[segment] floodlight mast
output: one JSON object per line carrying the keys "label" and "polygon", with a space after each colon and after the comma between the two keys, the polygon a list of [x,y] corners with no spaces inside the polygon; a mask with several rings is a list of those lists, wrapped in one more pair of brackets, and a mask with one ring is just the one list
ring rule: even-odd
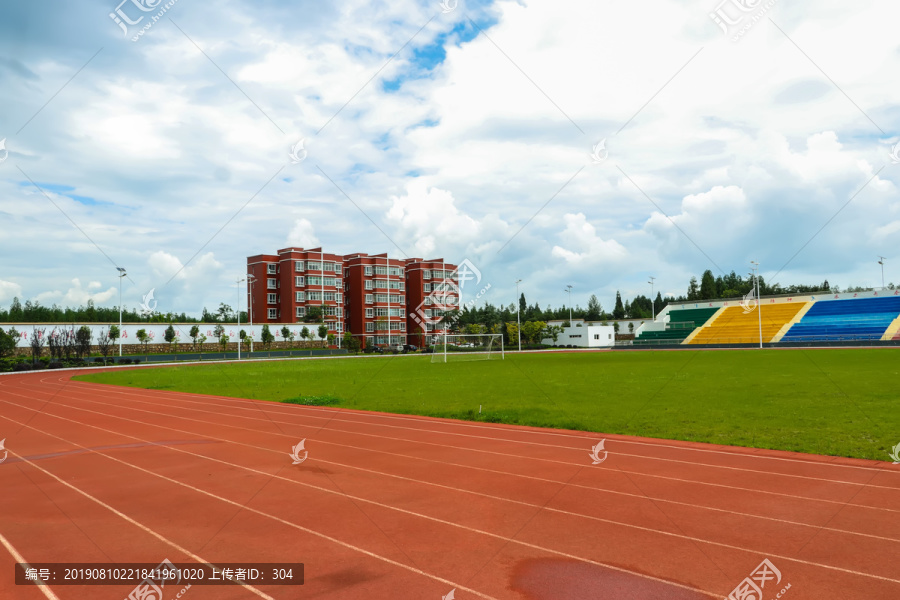
{"label": "floodlight mast", "polygon": [[651,296],[650,298],[651,302],[651,306],[652,320],[655,321],[655,301],[653,297],[654,281],[655,277],[651,276],[649,282],[647,282],[651,284]]}
{"label": "floodlight mast", "polygon": [[885,257],[879,255],[879,259],[878,264],[881,265],[882,287],[883,290],[885,288],[884,279],[884,263]]}
{"label": "floodlight mast", "polygon": [[120,298],[119,307],[119,356],[122,357],[122,337],[123,339],[122,330],[122,278],[127,277],[126,269],[120,267],[116,267],[120,274],[119,275],[120,282],[119,283]]}
{"label": "floodlight mast", "polygon": [[238,360],[241,360],[241,348],[242,340],[240,336],[240,298],[241,294],[240,285],[243,282],[247,280],[245,278],[237,280],[236,284],[238,297],[236,313],[237,317],[237,327],[238,335],[237,333],[238,341],[237,339],[238,351]]}
{"label": "floodlight mast", "polygon": [[756,285],[756,290],[759,333],[759,348],[762,350],[763,346],[761,324],[761,301],[759,277],[759,263],[756,261],[751,261],[752,268],[754,272]]}
{"label": "floodlight mast", "polygon": [[520,312],[519,291],[518,284],[523,281],[521,279],[517,279],[515,283],[516,283],[516,299],[517,321],[517,329],[518,349],[521,353],[521,335]]}
{"label": "floodlight mast", "polygon": [[567,291],[569,295],[569,309],[570,317],[569,322],[571,328],[572,325],[572,317],[571,296],[571,291],[573,286],[571,285],[567,285],[565,291]]}

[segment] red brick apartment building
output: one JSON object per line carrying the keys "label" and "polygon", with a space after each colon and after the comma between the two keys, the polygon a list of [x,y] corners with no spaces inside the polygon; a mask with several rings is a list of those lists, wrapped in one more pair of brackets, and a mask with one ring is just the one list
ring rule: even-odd
{"label": "red brick apartment building", "polygon": [[359,339],[362,347],[411,344],[422,347],[432,342],[435,335],[447,331],[438,323],[445,310],[458,306],[459,298],[456,282],[456,266],[439,259],[389,259],[386,253],[375,255],[360,253],[344,255],[325,253],[321,249],[284,248],[275,255],[258,255],[247,258],[248,278],[251,282],[248,293],[254,323],[282,324],[304,322],[311,308],[323,307],[329,332],[340,338],[346,330]]}
{"label": "red brick apartment building", "polygon": [[305,250],[301,248],[287,248],[278,251],[278,255],[259,255],[247,258],[247,267],[251,282],[248,291],[248,304],[251,308],[254,323],[270,323],[275,324],[304,322],[311,308],[323,309],[328,332],[337,336],[344,334],[344,266],[343,256],[323,252],[321,248]]}
{"label": "red brick apartment building", "polygon": [[372,256],[363,253],[344,255],[345,273],[345,292],[347,300],[347,314],[346,325],[352,335],[360,337],[363,345],[405,345],[407,341],[405,261],[396,259],[389,259],[386,253]]}
{"label": "red brick apartment building", "polygon": [[414,258],[406,260],[407,304],[407,330],[411,344],[421,347],[433,343],[435,336],[449,331],[440,322],[444,311],[459,307],[459,295],[456,266],[444,262],[442,258],[426,260]]}

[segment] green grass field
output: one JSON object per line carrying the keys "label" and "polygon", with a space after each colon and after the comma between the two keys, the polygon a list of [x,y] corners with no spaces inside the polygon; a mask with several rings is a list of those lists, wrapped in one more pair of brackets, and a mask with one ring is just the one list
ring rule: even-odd
{"label": "green grass field", "polygon": [[900,406],[897,387],[900,382],[900,352],[890,349],[663,351],[580,353],[507,354],[505,361],[456,362],[432,364],[427,356],[397,356],[220,364],[129,370],[80,376],[75,379],[101,383],[277,401],[305,401],[347,408],[572,429],[805,452],[889,461],[889,447],[900,442]]}

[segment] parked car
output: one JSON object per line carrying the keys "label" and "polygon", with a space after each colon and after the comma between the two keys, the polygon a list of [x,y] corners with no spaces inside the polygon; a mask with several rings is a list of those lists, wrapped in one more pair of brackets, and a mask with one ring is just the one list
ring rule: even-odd
{"label": "parked car", "polygon": [[410,344],[408,344],[404,346],[405,351],[414,352],[418,350],[417,346]]}

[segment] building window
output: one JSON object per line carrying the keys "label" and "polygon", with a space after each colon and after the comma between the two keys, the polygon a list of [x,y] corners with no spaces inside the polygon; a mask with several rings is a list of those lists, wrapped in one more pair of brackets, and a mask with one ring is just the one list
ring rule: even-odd
{"label": "building window", "polygon": [[365,288],[366,290],[370,290],[373,289],[373,284],[372,280],[366,280],[365,283]]}
{"label": "building window", "polygon": [[423,278],[426,279],[430,279],[431,277],[431,271],[429,270],[424,270],[423,273]]}
{"label": "building window", "polygon": [[372,267],[370,266],[365,266],[364,268],[364,272],[365,276],[371,276],[373,273]]}
{"label": "building window", "polygon": [[306,269],[309,270],[321,271],[321,262],[307,261],[306,264]]}
{"label": "building window", "polygon": [[425,305],[429,306],[432,304],[432,300],[431,296],[427,296],[424,301]]}
{"label": "building window", "polygon": [[305,302],[305,292],[300,291],[295,293],[296,302]]}
{"label": "building window", "polygon": [[277,319],[277,309],[271,308],[269,309],[268,310],[268,318],[269,320],[273,320]]}
{"label": "building window", "polygon": [[375,269],[375,273],[378,275],[383,275],[387,274],[387,267],[381,266],[376,266]]}
{"label": "building window", "polygon": [[429,293],[431,292],[432,288],[431,284],[429,283],[425,283],[424,286],[424,292]]}
{"label": "building window", "polygon": [[335,301],[340,304],[341,302],[342,304],[342,293],[339,292],[335,294]]}
{"label": "building window", "polygon": [[273,279],[269,278],[271,279],[267,279],[267,289],[276,289],[277,285],[277,279]]}
{"label": "building window", "polygon": [[305,312],[305,307],[297,307],[296,310],[296,315],[298,318],[303,317],[305,316],[306,310]]}
{"label": "building window", "polygon": [[276,304],[277,302],[276,298],[276,294],[270,293],[271,294],[267,294],[267,303],[270,304]]}
{"label": "building window", "polygon": [[273,264],[268,264],[267,267],[267,274],[276,274],[277,272],[277,265]]}
{"label": "building window", "polygon": [[374,312],[372,308],[366,308],[365,311],[365,317],[367,318],[371,318],[374,316]]}
{"label": "building window", "polygon": [[298,276],[296,277],[295,278],[295,285],[299,287],[300,287],[304,286],[305,282],[304,277],[302,276]]}
{"label": "building window", "polygon": [[595,340],[599,340],[599,334],[595,334],[594,337]]}
{"label": "building window", "polygon": [[370,322],[367,322],[366,325],[366,332],[373,332],[374,330],[374,323]]}
{"label": "building window", "polygon": [[338,264],[335,264],[334,268],[334,272],[339,275],[342,274],[342,266]]}
{"label": "building window", "polygon": [[295,271],[300,272],[304,271],[304,261],[295,261]]}
{"label": "building window", "polygon": [[371,294],[366,294],[365,297],[365,302],[369,304],[373,303],[373,295]]}
{"label": "building window", "polygon": [[312,301],[321,301],[322,299],[322,294],[323,293],[319,292],[309,291],[311,292],[307,292],[307,300]]}

